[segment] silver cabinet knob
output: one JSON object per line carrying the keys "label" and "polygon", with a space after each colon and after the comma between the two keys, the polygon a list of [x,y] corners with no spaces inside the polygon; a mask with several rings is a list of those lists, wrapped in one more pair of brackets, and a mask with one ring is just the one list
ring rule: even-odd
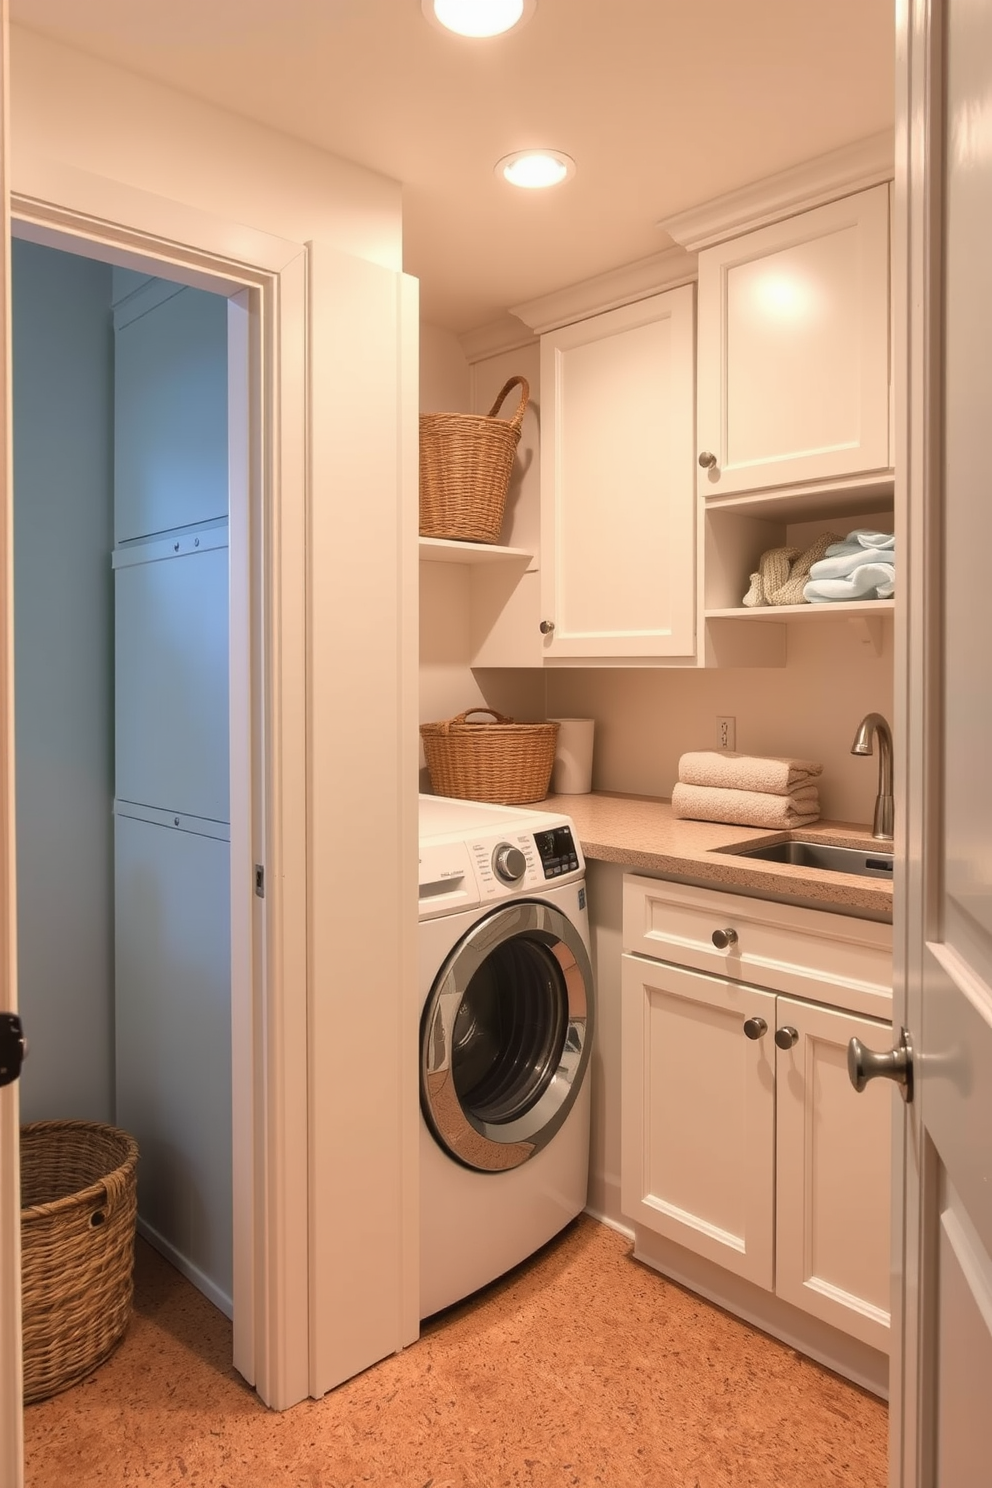
{"label": "silver cabinet knob", "polygon": [[553,633],[555,628],[555,622],[550,620],[542,620],[540,623],[540,632],[545,635],[549,635]]}
{"label": "silver cabinet knob", "polygon": [[711,939],[714,946],[720,950],[726,950],[736,945],[738,941],[738,936],[736,930],[731,928],[721,930],[717,930],[712,933]]}
{"label": "silver cabinet knob", "polygon": [[704,469],[711,469],[717,465],[717,457],[713,452],[704,451],[699,454],[698,459],[699,466]]}
{"label": "silver cabinet knob", "polygon": [[763,1037],[767,1031],[768,1026],[766,1020],[762,1017],[758,1016],[754,1016],[747,1019],[743,1025],[743,1030],[746,1036],[752,1040],[757,1040]]}
{"label": "silver cabinet knob", "polygon": [[786,1025],[777,1029],[774,1036],[774,1041],[776,1046],[784,1050],[790,1049],[798,1042],[799,1036],[798,1032],[794,1027]]}
{"label": "silver cabinet knob", "polygon": [[899,1044],[891,1050],[880,1053],[867,1049],[858,1038],[851,1038],[848,1046],[847,1061],[849,1077],[856,1091],[861,1093],[869,1081],[878,1077],[890,1078],[899,1085],[904,1099],[908,1102],[913,1099],[913,1050],[907,1031],[902,1028]]}
{"label": "silver cabinet knob", "polygon": [[498,845],[493,854],[493,867],[497,876],[505,883],[513,883],[522,878],[526,869],[526,860],[522,851],[510,844],[503,843]]}

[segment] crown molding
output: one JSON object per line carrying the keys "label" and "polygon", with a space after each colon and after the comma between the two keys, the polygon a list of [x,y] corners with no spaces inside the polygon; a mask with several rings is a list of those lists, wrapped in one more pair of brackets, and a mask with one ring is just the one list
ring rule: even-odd
{"label": "crown molding", "polygon": [[508,314],[495,321],[459,336],[458,340],[467,361],[471,364],[505,352],[515,351],[534,344],[536,337],[515,315]]}
{"label": "crown molding", "polygon": [[539,335],[546,332],[674,287],[695,281],[698,272],[696,258],[681,247],[674,247],[628,265],[607,272],[518,306],[511,307],[512,313]]}
{"label": "crown molding", "polygon": [[693,252],[843,196],[893,179],[895,158],[894,133],[890,129],[755,182],[659,222],[657,226],[685,249]]}

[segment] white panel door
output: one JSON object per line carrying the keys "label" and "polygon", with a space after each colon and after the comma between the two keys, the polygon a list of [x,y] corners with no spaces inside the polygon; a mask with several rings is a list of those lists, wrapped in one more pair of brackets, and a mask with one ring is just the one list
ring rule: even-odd
{"label": "white panel door", "polygon": [[541,593],[545,658],[689,657],[694,647],[693,290],[689,285],[549,333],[542,338]]}
{"label": "white panel door", "polygon": [[622,1124],[621,1201],[624,1215],[770,1291],[773,1283],[774,1129],[774,995],[743,984],[624,954],[622,974]]}
{"label": "white panel door", "polygon": [[847,1046],[853,1036],[879,1052],[891,1045],[891,1025],[779,996],[776,1029],[794,1029],[798,1037],[791,1048],[776,1048],[777,1130],[776,1295],[886,1353],[889,1347],[890,1282],[891,1140],[892,1091],[886,1082],[876,1081],[858,1096],[847,1073]]}
{"label": "white panel door", "polygon": [[227,355],[227,300],[222,296],[186,287],[138,318],[118,326],[115,341],[115,541],[119,543],[228,515]]}
{"label": "white panel door", "polygon": [[907,1110],[904,1165],[896,1171],[907,1217],[902,1262],[901,1414],[894,1437],[898,1455],[892,1479],[908,1488],[969,1488],[988,1482],[992,1452],[992,890],[992,777],[988,768],[992,723],[992,669],[987,604],[992,518],[987,472],[992,369],[988,340],[992,317],[992,152],[989,148],[989,80],[992,75],[992,8],[975,0],[950,0],[934,5],[913,2],[904,9],[899,78],[909,165],[901,197],[909,338],[900,403],[906,421],[907,507],[909,567],[901,677],[911,789],[907,793],[907,872],[901,903],[906,929],[905,1021],[913,1042],[914,1097]]}
{"label": "white panel door", "polygon": [[[10,409],[10,296],[9,253],[10,231],[8,158],[6,128],[8,114],[7,85],[8,13],[7,0],[0,0],[0,343],[4,349],[0,355],[0,1011],[17,1012],[15,860],[14,702],[13,569],[13,494],[11,472]],[[23,1433],[20,1244],[19,1119],[18,1085],[15,1081],[0,1088],[0,1482],[7,1488],[21,1488],[23,1481]]]}
{"label": "white panel door", "polygon": [[888,188],[884,184],[705,250],[699,255],[698,428],[699,465],[698,486],[702,494],[712,496],[880,470],[889,466],[889,263]]}
{"label": "white panel door", "polygon": [[232,1135],[229,841],[122,815],[119,806],[115,824],[116,878],[115,905],[117,1123],[133,1134],[139,1144],[139,1221],[148,1237],[230,1317],[232,1309]]}
{"label": "white panel door", "polygon": [[[116,554],[115,582],[115,792],[118,799],[224,822],[230,821],[228,703],[228,554],[225,532],[207,532],[200,538],[170,539]],[[210,540],[225,544],[205,551],[191,544]],[[147,551],[153,561],[139,561]]]}

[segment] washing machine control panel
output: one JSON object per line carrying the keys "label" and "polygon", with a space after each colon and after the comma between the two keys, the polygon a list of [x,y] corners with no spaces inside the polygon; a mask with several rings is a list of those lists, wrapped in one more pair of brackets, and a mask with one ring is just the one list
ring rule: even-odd
{"label": "washing machine control panel", "polygon": [[571,829],[567,826],[559,826],[549,830],[537,832],[534,837],[536,848],[539,855],[545,879],[553,878],[575,871],[579,868],[579,860]]}
{"label": "washing machine control panel", "polygon": [[555,825],[545,829],[520,831],[468,840],[466,844],[475,869],[482,902],[522,892],[539,890],[547,881],[583,871],[581,857],[569,826]]}

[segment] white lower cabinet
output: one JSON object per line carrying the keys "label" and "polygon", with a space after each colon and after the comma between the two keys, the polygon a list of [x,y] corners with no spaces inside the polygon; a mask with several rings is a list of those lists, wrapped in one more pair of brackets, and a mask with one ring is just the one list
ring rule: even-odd
{"label": "white lower cabinet", "polygon": [[[634,1222],[879,1351],[888,1351],[891,1088],[880,1080],[856,1094],[846,1074],[847,1044],[853,1036],[879,1051],[890,1046],[890,926],[630,876],[624,884],[621,1189],[622,1212]],[[672,927],[665,954],[676,954],[679,940],[694,967],[644,956],[645,925],[655,925],[662,941],[666,923]],[[769,986],[757,986],[741,972],[761,961]],[[707,922],[720,940],[733,931],[725,951],[699,937]],[[822,974],[817,977],[817,931],[822,941]],[[709,958],[724,964],[698,969]]]}

